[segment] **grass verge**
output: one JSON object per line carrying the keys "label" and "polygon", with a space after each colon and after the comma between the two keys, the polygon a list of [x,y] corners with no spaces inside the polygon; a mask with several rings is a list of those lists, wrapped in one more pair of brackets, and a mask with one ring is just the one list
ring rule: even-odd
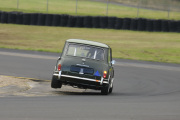
{"label": "grass verge", "polygon": [[139,60],[154,61],[161,62],[176,63],[180,63],[180,33],[174,33],[150,32],[128,31],[119,30],[105,29],[72,28],[62,27],[56,27],[34,26],[17,25],[7,24],[0,24],[0,47],[3,48],[19,49],[30,50],[41,51],[56,52],[60,52],[62,51],[65,40],[72,38],[91,40],[100,42],[105,43],[111,46],[113,50],[113,57],[117,58],[130,59]]}

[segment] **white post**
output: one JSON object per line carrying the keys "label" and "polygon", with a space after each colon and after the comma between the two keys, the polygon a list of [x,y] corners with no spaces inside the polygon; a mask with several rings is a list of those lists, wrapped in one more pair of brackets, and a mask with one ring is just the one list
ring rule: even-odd
{"label": "white post", "polygon": [[139,16],[139,12],[140,4],[140,0],[138,0],[138,4],[137,11],[137,19]]}
{"label": "white post", "polygon": [[76,16],[77,14],[78,4],[78,0],[76,0]]}
{"label": "white post", "polygon": [[47,13],[48,11],[48,0],[47,1]]}
{"label": "white post", "polygon": [[169,4],[168,11],[168,19],[170,19],[170,13],[171,9],[170,11],[171,8],[172,0],[169,0]]}
{"label": "white post", "polygon": [[107,5],[106,12],[106,16],[108,16],[108,10],[109,4],[109,0],[107,0]]}
{"label": "white post", "polygon": [[19,0],[17,0],[17,9],[19,9]]}

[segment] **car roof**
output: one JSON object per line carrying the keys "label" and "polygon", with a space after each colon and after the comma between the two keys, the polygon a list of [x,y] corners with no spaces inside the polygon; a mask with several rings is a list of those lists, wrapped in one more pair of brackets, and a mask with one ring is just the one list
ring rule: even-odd
{"label": "car roof", "polygon": [[78,39],[70,39],[66,40],[68,42],[77,43],[91,45],[100,47],[109,48],[109,46],[103,43],[101,43],[93,41],[86,40]]}

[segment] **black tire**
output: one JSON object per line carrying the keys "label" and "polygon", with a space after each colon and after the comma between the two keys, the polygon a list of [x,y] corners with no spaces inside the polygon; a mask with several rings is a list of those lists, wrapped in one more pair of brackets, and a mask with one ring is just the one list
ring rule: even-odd
{"label": "black tire", "polygon": [[83,24],[84,22],[84,27],[87,28],[92,28],[92,16],[86,16],[84,17],[84,21]]}
{"label": "black tire", "polygon": [[109,93],[112,93],[113,89],[113,84],[112,86],[109,90]]}
{"label": "black tire", "polygon": [[30,19],[31,17],[30,21],[30,25],[37,25],[38,17],[38,13],[32,13]]}
{"label": "black tire", "polygon": [[8,23],[10,23],[15,24],[16,22],[16,20],[17,12],[12,12],[8,13]]}
{"label": "black tire", "polygon": [[114,17],[109,17],[108,20],[108,28],[111,29],[115,29],[115,27],[116,19],[118,18]]}
{"label": "black tire", "polygon": [[18,13],[16,17],[16,24],[23,24],[23,13]]}
{"label": "black tire", "polygon": [[67,27],[75,27],[76,21],[77,18],[73,16],[69,16],[68,20]]}
{"label": "black tire", "polygon": [[81,27],[79,28],[84,27],[84,22],[83,24],[84,20],[84,17],[80,16],[77,16],[76,19],[75,27]]}
{"label": "black tire", "polygon": [[51,14],[47,14],[45,17],[45,26],[52,26],[53,19],[53,15]]}
{"label": "black tire", "polygon": [[123,21],[122,29],[126,30],[130,30],[131,18],[124,18]]}
{"label": "black tire", "polygon": [[160,20],[154,20],[153,23],[153,29],[156,33],[157,32],[161,31],[161,27],[162,21]]}
{"label": "black tire", "polygon": [[[111,78],[111,80],[109,86],[109,93],[112,93],[113,89],[113,86],[114,78]],[[114,77],[114,72],[113,75]]]}
{"label": "black tire", "polygon": [[61,15],[55,14],[54,16],[53,14],[52,22],[52,26],[60,26],[61,20],[60,22],[61,18]]}
{"label": "black tire", "polygon": [[100,17],[99,16],[95,16],[93,17],[92,18],[92,24],[93,28],[100,28]]}
{"label": "black tire", "polygon": [[100,28],[108,28],[108,17],[102,17],[104,16],[100,17]]}
{"label": "black tire", "polygon": [[178,21],[177,24],[177,32],[180,32],[180,21]]}
{"label": "black tire", "polygon": [[116,21],[115,25],[115,29],[122,29],[123,23],[123,19],[121,18],[117,18]]}
{"label": "black tire", "polygon": [[1,17],[2,11],[0,11],[0,24],[1,22]]}
{"label": "black tire", "polygon": [[31,20],[30,22],[31,18],[30,19],[31,15],[32,14],[26,13],[24,13],[23,16],[23,24],[26,25],[30,25],[30,24]]}
{"label": "black tire", "polygon": [[140,31],[145,31],[146,29],[146,21],[148,20],[141,18],[139,20],[138,18],[137,30]]}
{"label": "black tire", "polygon": [[146,31],[152,32],[153,30],[153,21],[155,20],[148,19],[146,23]]}
{"label": "black tire", "polygon": [[176,32],[177,30],[177,22],[172,20],[170,21],[169,22],[169,31],[172,32]]}
{"label": "black tire", "polygon": [[1,15],[1,23],[8,23],[8,12],[2,12]]}
{"label": "black tire", "polygon": [[60,24],[60,26],[65,26],[63,27],[67,26],[69,15],[61,15]]}
{"label": "black tire", "polygon": [[161,27],[161,31],[166,32],[170,31],[169,30],[169,21],[167,20],[162,20]]}
{"label": "black tire", "polygon": [[108,95],[109,93],[109,85],[102,87],[101,92],[102,95]]}
{"label": "black tire", "polygon": [[52,77],[51,86],[53,88],[61,88],[62,87],[62,83],[54,77]]}
{"label": "black tire", "polygon": [[42,26],[46,25],[45,24],[46,14],[38,14],[38,16],[37,25]]}
{"label": "black tire", "polygon": [[130,30],[137,30],[138,19],[131,19],[130,28]]}

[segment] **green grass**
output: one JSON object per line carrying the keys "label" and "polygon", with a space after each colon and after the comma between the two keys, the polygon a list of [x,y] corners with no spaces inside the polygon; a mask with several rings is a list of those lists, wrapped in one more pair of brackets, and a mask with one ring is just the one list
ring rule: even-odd
{"label": "green grass", "polygon": [[160,10],[164,10],[169,11],[167,10],[174,11],[180,11],[180,1],[178,0],[112,0],[110,1],[115,2],[127,5],[136,6],[134,7],[138,6],[138,4],[143,7],[146,8],[156,9]]}
{"label": "green grass", "polygon": [[[14,11],[33,12],[38,12],[47,13],[47,6],[46,1],[48,0],[19,0],[19,9],[17,9],[17,0],[0,0],[0,10],[9,11]],[[106,8],[107,4],[105,3],[99,2],[95,2],[88,0],[78,0],[78,4],[77,15],[84,15],[82,16],[88,15],[95,16],[97,15],[102,16],[106,16]],[[49,13],[67,14],[76,15],[76,0],[49,0],[48,14]],[[133,18],[137,17],[137,8],[121,6],[117,5],[109,4],[109,9],[108,16],[127,17]],[[168,19],[168,13],[165,11],[157,11],[142,9],[140,9],[139,16],[140,17],[144,18],[159,19]],[[180,20],[180,16],[179,12],[171,12],[170,15],[170,19],[173,19]]]}
{"label": "green grass", "polygon": [[173,33],[151,32],[125,31],[121,30],[103,29],[74,28],[60,27],[56,27],[34,26],[14,25],[10,24],[0,24],[0,47],[3,48],[21,49],[30,50],[43,51],[56,52],[60,52],[63,48],[64,43],[66,39],[74,38],[90,40],[101,42],[105,43],[111,46],[113,50],[113,57],[127,59],[141,60],[152,61],[164,62],[173,63],[180,63],[180,33]]}

